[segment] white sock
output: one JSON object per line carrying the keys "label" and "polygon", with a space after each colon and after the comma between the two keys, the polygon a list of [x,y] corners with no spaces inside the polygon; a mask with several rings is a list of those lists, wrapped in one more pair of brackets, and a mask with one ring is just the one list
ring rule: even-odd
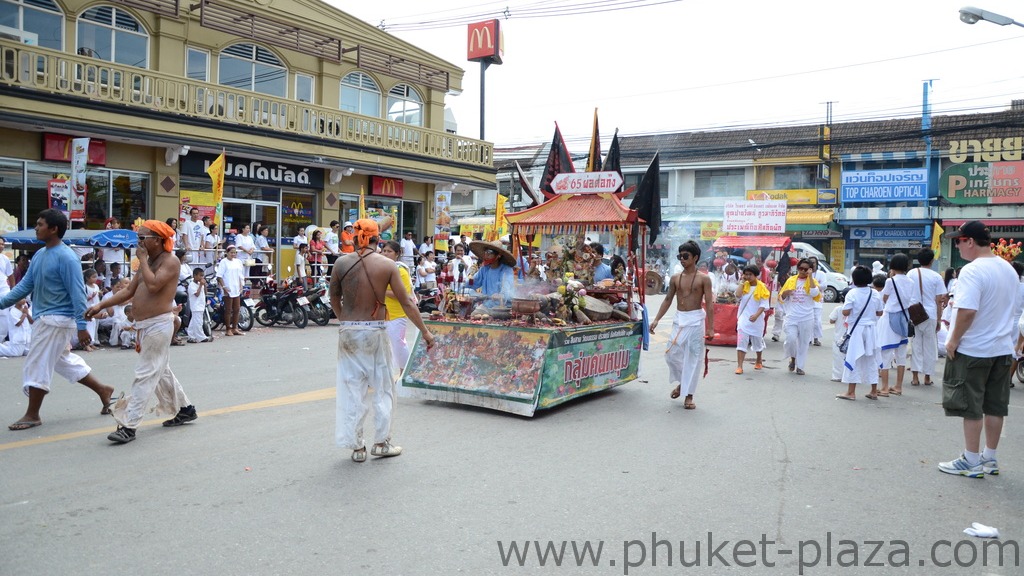
{"label": "white sock", "polygon": [[971,467],[978,465],[980,462],[980,454],[978,453],[964,450],[964,455],[967,462]]}
{"label": "white sock", "polygon": [[982,453],[982,459],[987,460],[996,460],[996,450],[985,447]]}

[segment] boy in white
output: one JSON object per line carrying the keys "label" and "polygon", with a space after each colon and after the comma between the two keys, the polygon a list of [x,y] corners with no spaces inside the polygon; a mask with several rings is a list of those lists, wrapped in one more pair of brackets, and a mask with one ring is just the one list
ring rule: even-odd
{"label": "boy in white", "polygon": [[847,332],[847,318],[842,315],[842,307],[838,306],[831,311],[829,318],[830,324],[834,325],[833,359],[831,381],[836,382],[841,382],[844,367],[845,357],[845,353],[840,350],[840,346]]}
{"label": "boy in white", "polygon": [[[124,328],[129,322],[124,311],[125,305],[115,305],[110,307],[108,316],[98,321],[100,327],[110,327],[110,334],[108,342],[112,346],[119,346],[126,347],[128,343],[124,337],[122,332]],[[113,285],[111,291],[104,295],[102,300],[108,300],[114,296],[129,285],[130,281],[128,278],[121,278],[117,283]]]}
{"label": "boy in white", "polygon": [[907,276],[911,281],[913,288],[928,315],[928,319],[915,327],[915,334],[911,359],[912,386],[920,386],[919,373],[924,373],[924,385],[931,385],[938,356],[937,333],[941,327],[939,319],[946,296],[946,288],[942,276],[930,269],[935,253],[929,249],[923,249],[916,255],[921,266],[908,272]]}
{"label": "boy in white", "polygon": [[29,303],[26,299],[22,299],[15,306],[10,309],[8,341],[0,343],[0,357],[16,357],[25,356],[28,352],[31,339],[31,324],[35,321],[32,317]]}
{"label": "boy in white", "polygon": [[306,275],[306,270],[308,254],[308,246],[305,244],[301,244],[296,246],[295,265],[295,278],[297,283],[305,287]]}
{"label": "boy in white", "polygon": [[748,348],[756,353],[755,371],[762,369],[762,353],[766,346],[763,336],[765,327],[764,315],[768,308],[770,293],[764,283],[759,280],[760,269],[752,264],[743,268],[743,282],[736,290],[736,295],[739,302],[737,312],[737,363],[736,374],[743,374],[743,362]]}
{"label": "boy in white", "polygon": [[[895,254],[890,261],[890,277],[881,293],[885,314],[877,329],[882,356],[882,372],[880,376],[881,387],[878,396],[902,395],[902,387],[907,361],[906,351],[909,340],[908,332],[902,330],[909,330],[910,323],[907,308],[920,301],[917,286],[911,282],[906,273],[910,265],[909,257],[905,254]],[[894,362],[897,368],[896,383],[890,390],[889,386],[889,369]],[[899,333],[893,329],[894,325],[899,326],[901,322],[904,326]]]}
{"label": "boy in white", "polygon": [[196,268],[193,272],[192,280],[189,283],[188,289],[189,307],[191,315],[189,324],[186,331],[187,338],[189,343],[204,342],[212,340],[206,336],[204,329],[204,314],[207,303],[206,294],[206,281],[202,269]]}
{"label": "boy in white", "polygon": [[852,274],[855,288],[849,290],[842,308],[842,313],[848,323],[850,336],[844,362],[842,381],[848,384],[847,394],[836,395],[837,399],[856,400],[856,384],[871,384],[871,392],[865,396],[870,399],[876,399],[881,359],[879,348],[875,340],[877,319],[882,315],[883,303],[881,297],[870,285],[872,278],[871,273],[866,267],[857,267]]}

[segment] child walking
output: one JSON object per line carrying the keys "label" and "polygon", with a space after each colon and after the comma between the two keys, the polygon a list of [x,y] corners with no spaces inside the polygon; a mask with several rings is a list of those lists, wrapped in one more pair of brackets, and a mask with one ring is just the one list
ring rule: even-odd
{"label": "child walking", "polygon": [[876,340],[876,321],[882,315],[883,303],[878,293],[869,286],[872,280],[871,271],[859,265],[852,273],[855,288],[849,291],[842,308],[842,313],[849,323],[849,332],[850,336],[844,362],[842,381],[848,385],[847,394],[839,394],[835,398],[852,401],[856,399],[856,385],[861,384],[871,384],[871,392],[865,396],[870,399],[876,399],[881,355]]}
{"label": "child walking", "polygon": [[206,336],[204,329],[204,315],[207,303],[206,292],[206,282],[203,268],[197,267],[192,272],[192,279],[189,283],[188,290],[189,306],[191,314],[189,323],[186,330],[187,339],[189,343],[206,342],[213,339]]}
{"label": "child walking", "polygon": [[831,379],[832,382],[841,382],[844,369],[845,353],[839,348],[848,330],[848,318],[842,315],[842,307],[836,306],[831,312],[829,318],[829,322],[835,326],[834,333],[832,370]]}

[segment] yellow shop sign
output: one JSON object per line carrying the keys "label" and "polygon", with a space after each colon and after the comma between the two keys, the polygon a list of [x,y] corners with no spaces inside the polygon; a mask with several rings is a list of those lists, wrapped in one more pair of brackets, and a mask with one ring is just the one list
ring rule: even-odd
{"label": "yellow shop sign", "polygon": [[746,199],[751,200],[782,200],[786,201],[788,205],[813,205],[818,203],[818,189],[793,189],[791,190],[748,190],[746,193]]}

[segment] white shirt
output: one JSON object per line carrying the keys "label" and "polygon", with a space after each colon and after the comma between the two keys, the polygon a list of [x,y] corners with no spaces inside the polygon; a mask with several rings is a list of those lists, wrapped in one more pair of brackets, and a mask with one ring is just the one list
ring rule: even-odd
{"label": "white shirt", "polygon": [[426,242],[424,242],[420,245],[419,250],[419,254],[421,255],[425,255],[427,251],[431,251],[433,250],[433,246]]}
{"label": "white shirt", "polygon": [[[856,326],[861,327],[873,327],[878,320],[877,312],[883,309],[880,293],[869,286],[850,289],[846,297],[842,309],[851,311],[845,320],[847,332],[851,330]],[[867,297],[871,299],[869,304]],[[863,309],[863,316],[860,315]]]}
{"label": "white shirt", "polygon": [[805,290],[811,279],[803,280],[797,277],[795,289],[789,293],[785,301],[786,321],[799,322],[805,320],[812,320],[814,316],[814,302],[813,298],[820,293],[820,287],[810,288],[809,292]]}
{"label": "white shirt", "polygon": [[992,256],[978,258],[963,267],[958,278],[954,306],[958,309],[976,310],[976,314],[971,325],[963,335],[957,351],[973,357],[988,358],[1012,354],[1011,338],[1013,334],[1014,320],[1012,313],[1017,296],[1019,277],[1010,264],[1001,258]]}
{"label": "white shirt", "polygon": [[296,251],[303,244],[309,244],[309,241],[306,235],[302,234],[293,237],[293,246]]}
{"label": "white shirt", "polygon": [[238,251],[237,259],[244,260],[248,260],[253,258],[256,247],[255,241],[251,233],[249,234],[240,234],[236,237],[235,244]]}
{"label": "white shirt", "polygon": [[402,250],[402,258],[408,261],[412,261],[416,252],[417,248],[414,240],[403,238],[400,242],[400,246]]}
{"label": "white shirt", "polygon": [[747,293],[740,297],[739,302],[739,307],[737,311],[737,331],[746,334],[754,334],[759,337],[763,334],[764,322],[764,316],[759,316],[756,321],[752,322],[748,319],[761,308],[768,309],[768,299],[755,299],[753,295],[757,287],[755,286]]}
{"label": "white shirt", "polygon": [[[824,291],[827,285],[827,278],[826,273],[818,269],[813,275],[815,280],[819,286],[819,290]],[[818,301],[814,302],[814,308],[819,309],[823,309],[823,298],[822,301]]]}
{"label": "white shirt", "polygon": [[340,244],[339,235],[331,229],[324,236],[325,245],[328,253],[334,255],[339,254]]}
{"label": "white shirt", "polygon": [[417,268],[417,274],[420,282],[436,282],[436,262],[428,261],[425,258]]}
{"label": "white shirt", "polygon": [[[901,313],[915,303],[920,302],[917,285],[911,281],[906,274],[894,274],[894,276],[887,279],[885,287],[880,293],[884,298],[886,295],[884,311],[887,313]],[[898,289],[899,297],[895,294]]]}
{"label": "white shirt", "polygon": [[[26,317],[19,327],[17,324],[24,316],[20,310],[15,306],[11,306],[10,311],[8,337],[11,343],[26,345],[30,343],[31,337],[31,325]],[[31,314],[31,305],[27,313]]]}
{"label": "white shirt", "polygon": [[188,248],[192,250],[197,250],[201,249],[203,240],[209,232],[202,224],[201,220],[194,221],[189,220],[183,224],[183,234]]}
{"label": "white shirt", "polygon": [[8,277],[13,275],[13,267],[8,257],[4,254],[0,254],[0,296],[7,294],[10,290],[10,288],[7,281]]}
{"label": "white shirt", "polygon": [[217,266],[216,273],[217,278],[222,279],[228,296],[231,297],[240,297],[244,283],[245,273],[244,267],[241,261],[237,258],[223,258]]}
{"label": "white shirt", "polygon": [[[938,319],[939,312],[936,303],[936,298],[947,293],[944,281],[941,275],[929,268],[922,267],[907,272],[907,277],[911,280],[912,289],[917,295],[920,301],[931,319]],[[902,289],[902,285],[898,286]]]}
{"label": "white shirt", "polygon": [[[197,313],[201,315],[206,306],[206,297],[205,288],[200,289],[201,285],[192,280],[188,284],[188,291],[189,309],[193,314]],[[196,295],[196,290],[200,291],[198,295]]]}

